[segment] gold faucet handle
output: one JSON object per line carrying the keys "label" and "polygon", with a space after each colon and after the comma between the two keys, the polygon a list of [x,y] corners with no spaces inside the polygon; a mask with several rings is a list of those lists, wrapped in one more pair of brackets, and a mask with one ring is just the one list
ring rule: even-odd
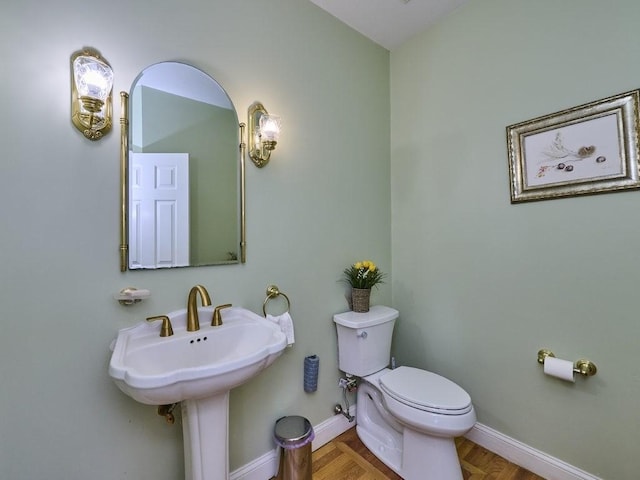
{"label": "gold faucet handle", "polygon": [[169,317],[165,315],[160,315],[158,316],[153,316],[146,319],[149,322],[153,322],[158,320],[162,320],[162,325],[160,331],[160,336],[165,337],[172,336],[174,332],[173,331],[171,323]]}
{"label": "gold faucet handle", "polygon": [[220,305],[216,307],[215,307],[213,315],[212,320],[211,326],[218,326],[222,325],[222,320],[220,310],[227,308],[232,307],[232,304],[223,304],[225,305]]}

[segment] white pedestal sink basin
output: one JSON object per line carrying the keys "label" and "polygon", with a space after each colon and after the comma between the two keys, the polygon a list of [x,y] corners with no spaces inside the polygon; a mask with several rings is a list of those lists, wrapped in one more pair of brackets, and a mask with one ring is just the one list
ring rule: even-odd
{"label": "white pedestal sink basin", "polygon": [[162,405],[182,402],[186,480],[216,480],[228,478],[228,402],[229,390],[244,383],[274,362],[286,346],[286,337],[277,325],[246,309],[235,307],[222,310],[222,326],[210,327],[214,307],[200,307],[198,311],[200,322],[200,331],[186,332],[186,308],[169,314],[174,334],[168,337],[159,337],[159,323],[151,324],[145,322],[120,330],[114,344],[108,373],[123,392],[141,403],[152,405]]}

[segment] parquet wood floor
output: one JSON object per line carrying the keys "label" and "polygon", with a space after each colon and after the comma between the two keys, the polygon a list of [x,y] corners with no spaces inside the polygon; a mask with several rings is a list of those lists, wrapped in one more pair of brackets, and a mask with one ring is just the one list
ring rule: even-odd
{"label": "parquet wood floor", "polygon": [[[313,453],[313,480],[401,480],[403,479],[385,465],[364,446],[357,436],[355,428],[351,428],[347,431]],[[525,470],[497,455],[464,438],[455,439],[462,468],[464,480],[544,480],[543,478]]]}

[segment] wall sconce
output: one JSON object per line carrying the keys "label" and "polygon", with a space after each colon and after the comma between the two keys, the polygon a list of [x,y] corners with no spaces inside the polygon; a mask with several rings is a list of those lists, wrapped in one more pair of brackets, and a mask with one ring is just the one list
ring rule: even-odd
{"label": "wall sconce", "polygon": [[72,93],[71,97],[72,119],[73,124],[90,140],[98,140],[112,128],[112,99],[113,71],[108,62],[101,56],[97,50],[90,48],[85,48],[76,52],[71,57]]}
{"label": "wall sconce", "polygon": [[266,165],[269,161],[271,153],[275,148],[279,137],[281,126],[281,122],[280,117],[269,114],[261,103],[256,102],[249,107],[248,114],[248,127],[249,155],[251,159],[257,167],[261,168]]}

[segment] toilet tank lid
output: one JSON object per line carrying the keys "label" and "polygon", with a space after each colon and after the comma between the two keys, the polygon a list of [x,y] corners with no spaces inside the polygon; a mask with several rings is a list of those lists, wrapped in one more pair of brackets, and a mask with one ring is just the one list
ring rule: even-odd
{"label": "toilet tank lid", "polygon": [[369,312],[359,313],[350,311],[334,315],[333,319],[335,323],[350,328],[356,328],[354,329],[369,327],[395,320],[399,315],[398,311],[390,307],[378,305],[370,307]]}

